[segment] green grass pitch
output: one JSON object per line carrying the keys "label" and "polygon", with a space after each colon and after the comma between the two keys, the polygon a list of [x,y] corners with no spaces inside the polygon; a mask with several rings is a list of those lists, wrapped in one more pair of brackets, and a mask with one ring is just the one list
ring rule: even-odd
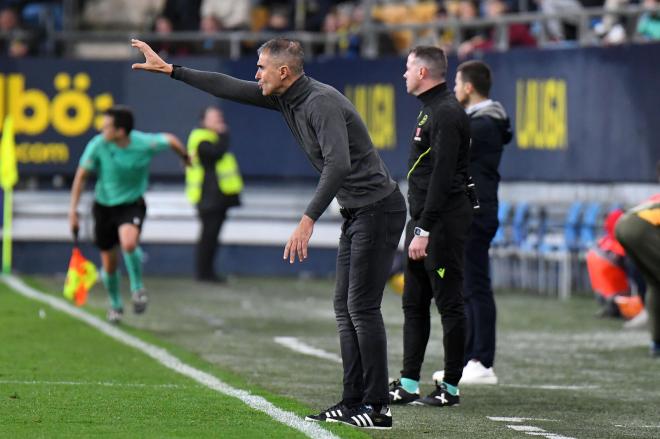
{"label": "green grass pitch", "polygon": [[[498,349],[495,368],[501,382],[496,386],[461,386],[461,405],[455,408],[393,407],[394,430],[367,434],[377,438],[562,438],[660,438],[660,362],[648,356],[648,334],[644,331],[622,331],[621,322],[594,318],[594,300],[578,296],[566,302],[520,294],[498,292]],[[0,437],[304,437],[301,433],[234,399],[209,389],[158,364],[154,360],[51,308],[17,295],[0,286]],[[301,416],[334,403],[340,398],[341,366],[331,358],[339,353],[332,307],[333,282],[322,280],[262,279],[246,278],[232,279],[227,286],[213,287],[178,278],[149,278],[145,281],[152,300],[146,316],[127,315],[122,328],[146,341],[164,347],[185,362],[234,386],[261,395],[277,406]],[[382,307],[388,331],[390,376],[396,377],[401,366],[403,321],[399,297],[387,290]],[[431,374],[442,365],[440,321],[434,308],[432,334],[423,371],[422,393],[432,390]],[[292,337],[327,354],[327,359],[303,354],[274,342],[275,337]],[[31,278],[31,285],[59,297],[62,278]],[[85,309],[102,317],[106,303],[105,292],[97,285]],[[331,424],[329,431],[341,437],[366,437],[362,432]]]}

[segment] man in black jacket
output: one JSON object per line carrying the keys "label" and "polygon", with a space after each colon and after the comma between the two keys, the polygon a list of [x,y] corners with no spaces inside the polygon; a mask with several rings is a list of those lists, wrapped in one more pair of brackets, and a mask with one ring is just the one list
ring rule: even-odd
{"label": "man in black jacket", "polygon": [[[390,403],[410,403],[437,406],[451,406],[459,403],[458,384],[462,374],[465,337],[465,316],[462,297],[464,248],[473,210],[467,191],[469,151],[470,146],[469,121],[465,112],[448,88],[445,80],[447,61],[443,50],[433,47],[421,46],[413,49],[408,56],[405,75],[407,92],[419,98],[422,104],[413,135],[409,161],[408,184],[408,197],[411,219],[406,228],[406,251],[408,256],[405,267],[403,302],[404,320],[404,357],[401,378],[390,384]],[[419,383],[421,368],[430,333],[430,302],[434,299],[442,320],[446,372],[443,380],[436,383],[436,389],[424,398],[419,399]]]}
{"label": "man in black jacket", "polygon": [[465,251],[465,275],[464,294],[466,317],[466,341],[465,364],[461,384],[497,384],[497,377],[493,370],[496,340],[496,309],[489,271],[489,247],[498,227],[498,186],[500,179],[498,169],[504,146],[512,140],[512,134],[509,119],[501,103],[488,99],[492,82],[490,68],[483,61],[470,61],[460,64],[456,74],[454,91],[457,99],[463,106],[469,116],[472,142],[469,171],[475,182],[480,206],[475,212]]}
{"label": "man in black jacket", "polygon": [[321,175],[316,191],[301,220],[286,244],[283,257],[293,263],[297,255],[300,262],[307,258],[307,247],[316,221],[336,195],[344,219],[337,257],[337,277],[334,304],[344,370],[342,401],[318,414],[307,416],[308,421],[337,420],[357,427],[385,429],[391,428],[392,419],[388,404],[387,344],[381,309],[383,291],[405,221],[405,200],[374,147],[364,123],[350,101],[335,89],[306,76],[303,70],[303,52],[299,42],[278,37],[260,46],[256,77],[258,82],[243,81],[224,74],[198,71],[165,63],[145,42],[133,39],[132,44],[144,54],[146,63],[133,64],[133,68],[163,73],[216,96],[281,112],[289,128],[311,163]]}
{"label": "man in black jacket", "polygon": [[186,194],[188,199],[197,209],[201,225],[196,252],[195,269],[196,279],[200,281],[218,283],[227,281],[225,277],[215,273],[214,262],[219,246],[218,239],[229,208],[240,205],[240,194],[243,184],[235,158],[229,151],[229,131],[222,112],[219,108],[211,106],[204,109],[201,116],[199,127],[191,131],[187,144],[188,152],[192,159],[192,166],[186,170]]}

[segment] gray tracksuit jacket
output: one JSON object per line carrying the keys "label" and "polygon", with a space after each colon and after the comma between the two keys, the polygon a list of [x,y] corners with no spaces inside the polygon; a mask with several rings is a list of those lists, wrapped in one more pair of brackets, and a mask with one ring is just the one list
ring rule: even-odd
{"label": "gray tracksuit jacket", "polygon": [[171,76],[192,86],[221,98],[274,110],[280,111],[295,138],[316,170],[321,174],[315,194],[304,213],[316,221],[336,196],[341,207],[350,208],[362,207],[383,199],[395,190],[396,185],[373,145],[365,125],[352,103],[334,88],[303,75],[281,96],[263,96],[256,82],[242,80],[219,73],[198,71],[176,65]]}

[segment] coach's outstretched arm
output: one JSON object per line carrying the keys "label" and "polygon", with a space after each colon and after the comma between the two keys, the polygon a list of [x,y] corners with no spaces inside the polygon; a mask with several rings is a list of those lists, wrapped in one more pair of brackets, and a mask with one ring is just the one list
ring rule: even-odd
{"label": "coach's outstretched arm", "polygon": [[146,43],[136,39],[131,39],[131,45],[139,50],[145,57],[145,63],[133,63],[132,69],[166,74],[187,84],[218,97],[242,103],[270,109],[278,109],[275,99],[263,95],[256,82],[242,80],[221,73],[201,71],[167,63]]}

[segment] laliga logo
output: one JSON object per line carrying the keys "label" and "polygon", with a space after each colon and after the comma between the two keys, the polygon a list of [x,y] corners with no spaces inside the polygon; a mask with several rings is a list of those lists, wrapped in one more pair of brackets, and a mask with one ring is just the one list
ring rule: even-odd
{"label": "laliga logo", "polygon": [[68,73],[60,72],[54,78],[53,84],[57,93],[51,101],[46,93],[35,88],[25,90],[25,76],[21,74],[0,75],[0,120],[4,120],[4,116],[6,109],[1,106],[7,101],[3,93],[7,94],[10,105],[9,110],[14,118],[16,134],[37,135],[42,134],[48,127],[50,122],[55,131],[64,136],[71,137],[81,135],[90,129],[93,123],[96,130],[101,128],[102,113],[113,105],[113,96],[109,93],[104,93],[94,97],[89,96],[87,92],[91,84],[90,76],[86,73],[79,73],[72,77]]}

